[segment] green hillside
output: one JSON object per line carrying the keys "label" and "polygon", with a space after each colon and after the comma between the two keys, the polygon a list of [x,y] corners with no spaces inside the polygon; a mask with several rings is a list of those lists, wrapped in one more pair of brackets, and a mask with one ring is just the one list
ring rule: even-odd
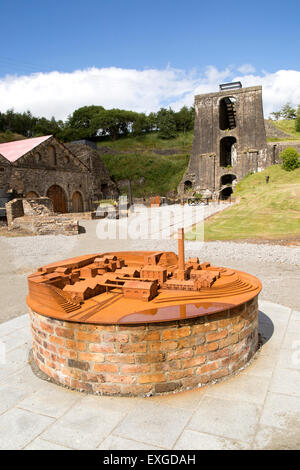
{"label": "green hillside", "polygon": [[[189,132],[184,134],[178,134],[178,137],[168,140],[160,139],[157,133],[153,133],[138,137],[129,137],[107,142],[98,143],[99,150],[104,147],[107,153],[101,153],[101,156],[112,178],[117,182],[127,179],[132,180],[132,188],[133,196],[138,197],[146,197],[158,194],[162,196],[174,194],[181,179],[188,165],[192,144],[193,136],[193,132]],[[125,185],[122,192],[125,194],[127,189]]]}
{"label": "green hillside", "polygon": [[[283,170],[280,165],[274,165],[262,172],[246,176],[236,187],[235,196],[241,199],[239,203],[210,218],[205,223],[205,240],[260,239],[275,239],[300,238],[300,168],[290,172]],[[192,232],[187,232],[187,239],[194,239]],[[270,176],[270,181],[266,185],[265,178],[266,174]]]}
{"label": "green hillside", "polygon": [[[300,140],[300,132],[295,131],[295,120],[287,120],[283,119],[276,121],[272,121],[272,123],[275,127],[284,132],[291,135],[291,139],[288,140]],[[284,141],[288,139],[284,138],[280,138],[276,139],[272,138],[267,140],[272,141]]]}

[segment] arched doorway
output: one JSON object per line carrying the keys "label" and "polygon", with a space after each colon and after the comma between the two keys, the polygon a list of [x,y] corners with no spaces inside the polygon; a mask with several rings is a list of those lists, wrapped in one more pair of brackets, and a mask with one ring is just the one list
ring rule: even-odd
{"label": "arched doorway", "polygon": [[83,212],[84,209],[83,204],[83,199],[81,193],[77,191],[75,191],[72,197],[72,212]]}
{"label": "arched doorway", "polygon": [[221,176],[220,181],[220,185],[221,187],[225,185],[232,185],[234,180],[236,179],[236,176],[233,174],[225,174]]}
{"label": "arched doorway", "polygon": [[39,197],[37,193],[33,191],[30,191],[30,193],[29,191],[25,197],[27,199],[33,198],[37,198]]}
{"label": "arched doorway", "polygon": [[193,186],[191,181],[188,180],[184,182],[184,192],[186,192],[192,189],[192,185]]}
{"label": "arched doorway", "polygon": [[232,136],[227,136],[229,137],[225,137],[220,140],[220,166],[223,167],[231,166],[237,162],[233,161],[235,162],[232,161],[235,160],[236,156],[236,138]]}
{"label": "arched doorway", "polygon": [[219,196],[220,200],[225,200],[229,199],[231,195],[233,192],[233,191],[231,186],[227,187],[225,187],[221,192],[220,190]]}
{"label": "arched doorway", "polygon": [[52,200],[54,209],[54,212],[61,213],[66,213],[67,211],[67,207],[65,193],[63,189],[59,186],[57,185],[53,185],[48,189],[47,193],[47,197],[48,197]]}

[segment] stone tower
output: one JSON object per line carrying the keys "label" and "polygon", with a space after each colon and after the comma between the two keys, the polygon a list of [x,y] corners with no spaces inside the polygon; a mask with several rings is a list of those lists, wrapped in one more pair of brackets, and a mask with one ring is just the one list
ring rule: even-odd
{"label": "stone tower", "polygon": [[193,147],[188,168],[178,188],[179,194],[198,192],[204,195],[222,199],[230,197],[236,183],[250,172],[258,172],[271,164],[268,154],[262,102],[262,86],[243,88],[240,82],[220,85],[220,92],[199,95],[195,96],[195,121]]}

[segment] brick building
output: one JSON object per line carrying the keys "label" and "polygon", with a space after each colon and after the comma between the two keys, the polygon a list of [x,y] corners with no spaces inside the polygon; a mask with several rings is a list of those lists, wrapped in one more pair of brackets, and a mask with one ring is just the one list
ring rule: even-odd
{"label": "brick building", "polygon": [[0,144],[0,191],[19,197],[29,198],[46,196],[52,199],[55,213],[91,211],[95,208],[95,201],[107,196],[115,196],[117,192],[116,188],[96,149],[82,143],[64,144],[53,136],[44,136]]}

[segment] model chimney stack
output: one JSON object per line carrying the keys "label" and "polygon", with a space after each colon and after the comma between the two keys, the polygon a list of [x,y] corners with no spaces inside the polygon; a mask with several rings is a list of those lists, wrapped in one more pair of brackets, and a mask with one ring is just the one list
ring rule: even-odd
{"label": "model chimney stack", "polygon": [[185,267],[184,245],[184,228],[179,228],[178,231],[178,268],[177,275],[178,279],[183,280],[186,278]]}

